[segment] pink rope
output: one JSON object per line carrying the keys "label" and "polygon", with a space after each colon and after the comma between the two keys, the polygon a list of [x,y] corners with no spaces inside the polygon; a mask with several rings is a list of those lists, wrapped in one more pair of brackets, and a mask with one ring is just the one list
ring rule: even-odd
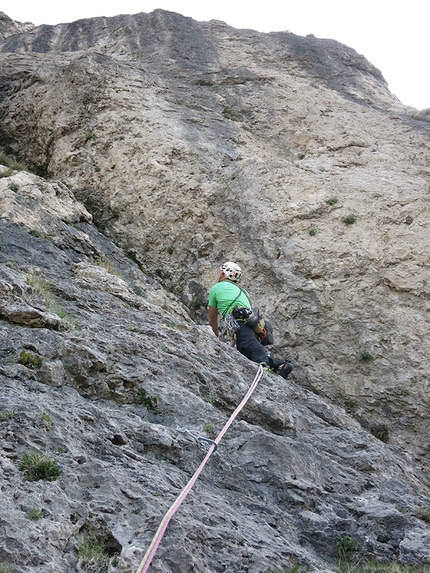
{"label": "pink rope", "polygon": [[194,485],[212,453],[216,447],[250,397],[258,384],[263,373],[263,367],[259,366],[257,373],[251,385],[246,394],[210,447],[204,459],[197,470],[187,484],[165,515],[157,530],[147,551],[136,572],[137,573],[146,573],[150,565],[169,523],[171,519],[182,503]]}

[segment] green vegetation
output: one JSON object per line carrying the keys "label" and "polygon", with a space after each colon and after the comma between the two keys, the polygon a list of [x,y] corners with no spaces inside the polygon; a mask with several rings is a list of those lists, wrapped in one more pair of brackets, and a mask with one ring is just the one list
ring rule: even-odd
{"label": "green vegetation", "polygon": [[200,79],[196,81],[196,85],[205,86],[210,86],[208,87],[215,85],[213,81],[204,79]]}
{"label": "green vegetation", "polygon": [[14,566],[6,563],[0,563],[0,573],[15,573],[16,570]]}
{"label": "green vegetation", "polygon": [[317,230],[316,227],[313,227],[309,228],[308,232],[310,236],[315,236],[317,234]]}
{"label": "green vegetation", "polygon": [[53,307],[56,303],[56,299],[52,285],[47,281],[39,274],[34,272],[35,273],[29,273],[26,278],[27,282],[34,290],[44,301],[47,307]]}
{"label": "green vegetation", "polygon": [[298,155],[298,159],[301,160],[303,160],[305,157],[305,153],[299,153]]}
{"label": "green vegetation", "polygon": [[214,427],[212,423],[210,422],[205,422],[204,424],[204,428],[206,432],[209,436],[214,436],[215,434]]}
{"label": "green vegetation", "polygon": [[0,421],[11,419],[14,415],[14,411],[0,411]]}
{"label": "green vegetation", "polygon": [[38,521],[42,519],[43,517],[43,513],[41,510],[37,509],[31,509],[26,512],[26,517],[31,520],[34,521]]}
{"label": "green vegetation", "polygon": [[161,410],[158,407],[158,400],[157,396],[153,395],[147,395],[147,393],[144,389],[140,389],[134,399],[133,403],[136,405],[140,405],[144,406],[147,410],[156,414],[160,414]]}
{"label": "green vegetation", "polygon": [[141,332],[141,328],[139,324],[134,322],[127,324],[127,330],[130,332],[140,333]]}
{"label": "green vegetation", "polygon": [[13,155],[9,155],[3,152],[0,152],[0,164],[8,167],[9,174],[5,175],[6,171],[1,175],[2,177],[9,176],[13,170],[18,171],[25,171],[29,169],[26,164],[19,160]]}
{"label": "green vegetation", "polygon": [[344,216],[341,218],[342,222],[348,225],[354,224],[357,220],[357,215],[353,214],[349,214],[345,216]]}
{"label": "green vegetation", "polygon": [[365,349],[362,350],[361,350],[357,353],[357,357],[359,361],[366,362],[373,360],[373,357],[369,351]]}
{"label": "green vegetation", "polygon": [[7,356],[4,361],[5,364],[12,364],[16,363],[16,358],[14,354],[11,354]]}
{"label": "green vegetation", "polygon": [[122,278],[122,274],[121,273],[115,266],[112,262],[107,259],[101,257],[96,261],[96,265],[102,267],[106,270],[111,274],[120,277],[118,278]]}
{"label": "green vegetation", "polygon": [[337,573],[429,573],[429,564],[422,564],[414,565],[395,562],[382,563],[376,560],[365,563],[349,563],[346,561],[341,561],[337,569]]}
{"label": "green vegetation", "polygon": [[14,192],[18,191],[19,188],[18,184],[14,183],[15,182],[11,182],[8,186],[10,190],[14,191]]}
{"label": "green vegetation", "polygon": [[269,569],[268,573],[299,573],[301,566],[298,564],[286,568],[282,568],[282,569],[277,568],[273,569]]}
{"label": "green vegetation", "polygon": [[338,198],[335,196],[333,196],[325,200],[326,204],[333,206],[338,203]]}
{"label": "green vegetation", "polygon": [[31,369],[38,369],[43,361],[42,357],[29,351],[21,350],[18,361],[21,364]]}
{"label": "green vegetation", "polygon": [[416,512],[414,512],[417,517],[421,519],[427,523],[430,523],[430,507],[428,508],[419,508],[414,511]]}
{"label": "green vegetation", "polygon": [[[383,563],[379,561],[374,560],[366,562],[352,563],[342,558],[336,569],[336,573],[429,573],[429,565],[424,563],[415,565],[400,563],[396,561]],[[284,568],[270,568],[267,573],[299,573],[307,570],[307,566],[302,568],[301,564],[297,564],[292,566]],[[348,540],[355,542],[354,547],[357,542],[348,536],[343,536],[340,540],[348,539],[345,544],[349,546],[351,542]],[[358,549],[352,549],[353,552]]]}
{"label": "green vegetation", "polygon": [[228,119],[232,121],[239,122],[243,121],[243,117],[242,116],[239,112],[227,109],[226,108],[223,112],[223,116]]}
{"label": "green vegetation", "polygon": [[387,425],[383,424],[372,424],[369,429],[370,433],[382,442],[387,443],[389,442],[389,429]]}
{"label": "green vegetation", "polygon": [[56,232],[52,230],[45,231],[37,229],[34,229],[30,231],[31,235],[37,238],[43,239],[47,239],[56,235]]}
{"label": "green vegetation", "polygon": [[84,529],[80,537],[78,546],[79,564],[81,570],[87,573],[108,573],[109,567],[117,565],[117,558],[118,552],[108,552],[106,545],[106,536],[97,532],[92,526],[88,525]]}
{"label": "green vegetation", "polygon": [[37,481],[41,480],[50,481],[55,481],[61,473],[55,461],[45,454],[36,452],[25,452],[22,458],[19,468],[24,474],[24,479],[28,481]]}
{"label": "green vegetation", "polygon": [[47,429],[48,429],[52,428],[53,424],[53,421],[49,414],[47,414],[43,413],[40,417],[41,420]]}
{"label": "green vegetation", "polygon": [[339,556],[341,560],[345,560],[350,552],[358,550],[360,546],[358,541],[352,537],[348,535],[339,536],[336,540],[336,549]]}
{"label": "green vegetation", "polygon": [[37,238],[40,238],[45,239],[46,237],[45,233],[44,232],[37,229],[35,229],[30,232],[30,234],[33,236]]}
{"label": "green vegetation", "polygon": [[85,141],[88,141],[94,139],[94,134],[91,132],[87,132],[85,136]]}
{"label": "green vegetation", "polygon": [[[136,252],[133,250],[127,249],[129,250],[125,250],[125,255],[131,260],[137,264],[138,264],[138,261]],[[143,249],[146,253],[149,250],[149,246],[146,245]]]}
{"label": "green vegetation", "polygon": [[167,252],[172,255],[175,250],[175,248],[173,244],[169,244],[167,248]]}
{"label": "green vegetation", "polygon": [[347,413],[348,412],[350,414],[356,413],[355,412],[357,408],[357,403],[354,399],[348,398],[346,398],[344,402],[344,407]]}
{"label": "green vegetation", "polygon": [[75,328],[76,324],[72,316],[69,314],[59,305],[57,297],[51,284],[47,281],[39,273],[33,272],[27,275],[26,279],[28,284],[32,287],[39,297],[43,300],[48,311],[53,313],[60,317],[69,328]]}

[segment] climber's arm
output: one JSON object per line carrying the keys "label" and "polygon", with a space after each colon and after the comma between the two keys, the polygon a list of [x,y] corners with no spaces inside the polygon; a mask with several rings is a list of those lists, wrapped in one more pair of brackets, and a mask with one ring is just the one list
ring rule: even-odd
{"label": "climber's arm", "polygon": [[217,308],[213,306],[209,306],[209,324],[211,327],[216,337],[218,338],[218,310]]}

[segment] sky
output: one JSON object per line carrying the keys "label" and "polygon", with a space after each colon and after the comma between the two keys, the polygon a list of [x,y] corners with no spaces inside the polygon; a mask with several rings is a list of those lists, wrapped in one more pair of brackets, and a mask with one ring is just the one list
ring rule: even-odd
{"label": "sky", "polygon": [[236,0],[67,0],[63,3],[50,0],[14,0],[0,9],[13,19],[22,22],[31,22],[36,25],[65,23],[84,18],[150,12],[158,8],[176,12],[199,21],[220,20],[236,28],[248,28],[262,32],[279,31],[289,31],[302,36],[313,33],[316,37],[334,39],[354,49],[365,57],[382,72],[391,92],[404,104],[421,110],[430,108],[430,75],[429,71],[430,41],[429,25],[430,7],[428,0],[410,0],[406,3],[389,0],[266,0],[259,2]]}

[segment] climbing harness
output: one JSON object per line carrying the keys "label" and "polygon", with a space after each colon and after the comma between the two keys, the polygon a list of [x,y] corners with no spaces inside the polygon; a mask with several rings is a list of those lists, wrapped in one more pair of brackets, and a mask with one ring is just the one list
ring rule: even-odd
{"label": "climbing harness", "polygon": [[230,340],[234,338],[236,333],[239,329],[240,327],[238,323],[232,314],[227,314],[225,317],[226,331]]}
{"label": "climbing harness", "polygon": [[[137,573],[146,573],[150,565],[169,523],[171,519],[193,487],[209,458],[216,448],[222,438],[227,431],[254,391],[260,380],[264,371],[261,365],[258,368],[255,378],[241,402],[237,407],[217,437],[213,440],[205,457],[199,467],[175,501],[165,515],[158,528],[147,551],[136,572]],[[187,429],[183,431],[195,438]],[[202,440],[208,441],[206,438]]]}

